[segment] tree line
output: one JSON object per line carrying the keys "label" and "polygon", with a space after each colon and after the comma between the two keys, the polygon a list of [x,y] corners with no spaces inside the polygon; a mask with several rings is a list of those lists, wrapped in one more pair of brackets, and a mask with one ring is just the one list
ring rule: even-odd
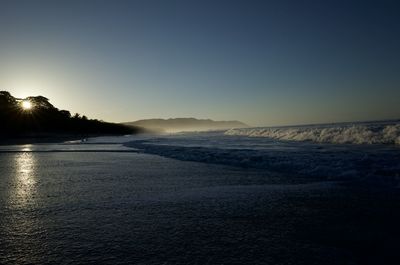
{"label": "tree line", "polygon": [[[52,105],[47,98],[42,96],[28,97],[24,99],[20,99],[13,97],[8,91],[0,91],[0,135],[9,137],[31,134],[44,134],[48,133],[92,135],[97,134],[101,135],[116,134],[129,134],[141,132],[139,128],[113,123],[106,122],[94,119],[89,119],[84,115],[76,114],[72,115],[68,110],[60,110]],[[23,101],[30,102],[32,109],[23,109]]]}

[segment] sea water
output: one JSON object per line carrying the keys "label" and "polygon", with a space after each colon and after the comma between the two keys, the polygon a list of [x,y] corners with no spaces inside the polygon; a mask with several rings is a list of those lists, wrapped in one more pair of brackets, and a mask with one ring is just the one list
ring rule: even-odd
{"label": "sea water", "polygon": [[[208,132],[167,135],[110,137],[101,137],[66,143],[0,146],[0,264],[275,264],[341,264],[347,262],[387,260],[397,254],[387,244],[395,242],[398,234],[397,224],[400,219],[396,211],[400,201],[398,189],[400,150],[396,144],[346,144],[297,141],[291,141],[267,137],[252,137],[223,132]],[[360,255],[359,249],[369,250],[368,242],[381,242],[383,247]],[[360,191],[355,185],[370,186]],[[346,242],[362,239],[353,245]],[[341,183],[353,182],[349,187]]]}

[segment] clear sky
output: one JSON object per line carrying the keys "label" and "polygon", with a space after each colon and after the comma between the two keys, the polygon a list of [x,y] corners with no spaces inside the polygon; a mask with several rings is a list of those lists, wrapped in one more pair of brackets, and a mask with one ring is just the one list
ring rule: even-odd
{"label": "clear sky", "polygon": [[252,125],[275,125],[400,118],[400,6],[399,1],[339,1],[282,1],[189,1],[150,0],[136,1],[0,1],[0,89],[9,91],[17,97],[41,95],[48,97],[55,106],[95,118],[116,122],[150,118],[191,117],[224,120],[237,119]]}

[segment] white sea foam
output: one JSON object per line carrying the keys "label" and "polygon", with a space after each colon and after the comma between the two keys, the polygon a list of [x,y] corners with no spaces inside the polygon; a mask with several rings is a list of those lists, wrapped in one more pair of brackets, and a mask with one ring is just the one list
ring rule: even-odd
{"label": "white sea foam", "polygon": [[399,122],[394,124],[354,124],[323,126],[309,126],[287,127],[267,127],[235,129],[232,129],[225,132],[226,135],[244,136],[251,137],[266,137],[279,140],[300,141],[311,141],[321,143],[328,143],[343,144],[347,143],[352,144],[400,144],[400,126]]}
{"label": "white sea foam", "polygon": [[157,155],[179,160],[216,164],[245,168],[257,169],[299,177],[310,177],[336,179],[378,179],[382,181],[393,181],[395,186],[400,180],[400,153],[397,145],[368,145],[318,144],[311,142],[287,141],[273,141],[263,137],[239,137],[220,135],[209,136],[202,139],[198,136],[190,134],[183,136],[131,141],[123,145],[133,148],[138,152]]}

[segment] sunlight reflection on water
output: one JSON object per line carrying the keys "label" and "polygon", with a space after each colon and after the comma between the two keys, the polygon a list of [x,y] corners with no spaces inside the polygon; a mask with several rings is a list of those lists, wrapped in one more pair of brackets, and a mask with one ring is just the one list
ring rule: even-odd
{"label": "sunlight reflection on water", "polygon": [[17,207],[24,207],[32,203],[33,196],[35,192],[37,180],[36,179],[36,161],[33,153],[28,151],[31,151],[29,146],[25,146],[23,150],[26,151],[17,155],[15,160],[16,166],[16,173],[14,186],[15,190],[14,194],[11,199],[12,204]]}
{"label": "sunlight reflection on water", "polygon": [[38,216],[38,192],[39,174],[38,170],[40,163],[37,153],[32,152],[33,147],[30,145],[23,145],[20,153],[15,153],[10,156],[12,159],[8,161],[11,169],[9,176],[8,193],[8,202],[4,208],[5,212],[3,219],[0,218],[1,229],[0,230],[0,239],[2,236],[5,243],[4,252],[0,251],[0,264],[40,264],[44,263],[36,260],[45,255],[48,251],[45,238],[46,232],[43,228],[41,220]]}

